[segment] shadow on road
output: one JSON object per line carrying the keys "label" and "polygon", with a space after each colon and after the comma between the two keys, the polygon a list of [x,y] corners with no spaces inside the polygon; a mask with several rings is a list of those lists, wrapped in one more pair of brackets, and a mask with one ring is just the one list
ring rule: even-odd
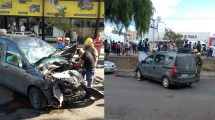
{"label": "shadow on road", "polygon": [[[179,85],[177,86],[177,85],[172,85],[172,86],[171,85],[169,89],[171,89],[171,90],[180,90],[180,89],[192,89],[194,87],[191,85],[191,86],[186,86],[186,85]],[[155,85],[160,86],[160,87],[164,87],[162,86],[162,82],[155,81],[150,79],[144,79],[144,80],[142,80],[142,81],[146,81],[148,82]],[[141,81],[140,82],[141,82]]]}

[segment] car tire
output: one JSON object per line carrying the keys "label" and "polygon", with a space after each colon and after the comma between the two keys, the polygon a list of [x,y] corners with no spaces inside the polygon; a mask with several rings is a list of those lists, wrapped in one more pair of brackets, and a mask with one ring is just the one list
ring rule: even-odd
{"label": "car tire", "polygon": [[46,98],[44,94],[40,89],[36,87],[32,87],[29,92],[29,98],[31,103],[33,107],[33,108],[38,109],[42,109],[46,107]]}
{"label": "car tire", "polygon": [[138,69],[136,72],[137,80],[139,81],[144,80],[142,74],[140,70]]}
{"label": "car tire", "polygon": [[163,87],[167,88],[171,88],[169,87],[171,86],[168,78],[167,77],[163,77],[162,79],[162,83]]}

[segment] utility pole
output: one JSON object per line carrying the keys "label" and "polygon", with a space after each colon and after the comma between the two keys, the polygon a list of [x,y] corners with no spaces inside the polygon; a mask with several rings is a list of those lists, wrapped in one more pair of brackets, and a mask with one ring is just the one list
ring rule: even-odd
{"label": "utility pole", "polygon": [[46,0],[42,0],[42,40],[46,41],[45,40],[45,26],[44,21],[45,23],[44,11],[45,7],[43,6],[45,6],[45,2],[44,1]]}

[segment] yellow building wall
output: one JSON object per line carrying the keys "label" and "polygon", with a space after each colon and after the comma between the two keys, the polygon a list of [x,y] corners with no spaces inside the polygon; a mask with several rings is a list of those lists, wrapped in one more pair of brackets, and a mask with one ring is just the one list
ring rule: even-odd
{"label": "yellow building wall", "polygon": [[[51,2],[53,0],[45,0],[44,12],[44,16],[47,17],[54,17],[54,15],[56,12],[57,14],[59,9],[65,9],[66,15],[66,17],[75,18],[97,18],[98,16],[98,2],[92,2],[92,4],[81,4],[77,1],[69,1],[71,0],[65,1],[58,1],[58,4],[53,4],[55,3]],[[21,0],[22,2],[19,0],[0,0],[0,15],[6,15],[25,16],[42,16],[42,0]],[[103,18],[104,18],[104,2],[101,2],[101,12],[100,17]]]}

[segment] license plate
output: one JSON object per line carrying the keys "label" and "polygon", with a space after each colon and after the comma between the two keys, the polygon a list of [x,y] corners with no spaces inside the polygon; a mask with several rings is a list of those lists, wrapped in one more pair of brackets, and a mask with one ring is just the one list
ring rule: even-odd
{"label": "license plate", "polygon": [[189,75],[187,74],[181,74],[182,77],[187,77]]}

